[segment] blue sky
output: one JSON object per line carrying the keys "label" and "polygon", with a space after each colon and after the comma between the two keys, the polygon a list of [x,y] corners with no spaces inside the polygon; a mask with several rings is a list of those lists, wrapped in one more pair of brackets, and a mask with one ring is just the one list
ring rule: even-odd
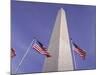
{"label": "blue sky", "polygon": [[[49,42],[52,32],[53,27],[54,25],[58,10],[61,8],[62,8],[65,10],[67,17],[69,32],[70,37],[74,40],[73,41],[83,49],[87,51],[86,61],[85,59],[84,61],[75,53],[74,53],[76,60],[76,70],[93,69],[95,69],[96,65],[96,49],[95,42],[96,40],[95,35],[96,17],[96,8],[95,6],[81,5],[62,4],[41,3],[35,2],[26,2],[16,1],[12,1],[11,12],[11,38],[12,36],[11,43],[11,47],[15,48],[17,56],[13,59],[11,60],[12,64],[12,72],[14,73],[20,61],[27,49],[29,45],[33,38],[35,38],[39,40],[41,42],[47,47],[48,47]],[[31,48],[28,54],[20,67],[18,71],[18,73],[27,73],[42,72],[43,65],[45,58],[43,55],[39,54],[33,49]]]}

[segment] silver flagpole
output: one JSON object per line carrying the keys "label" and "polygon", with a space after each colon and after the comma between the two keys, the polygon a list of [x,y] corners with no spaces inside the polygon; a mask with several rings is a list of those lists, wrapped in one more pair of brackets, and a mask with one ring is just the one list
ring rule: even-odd
{"label": "silver flagpole", "polygon": [[17,73],[19,69],[19,68],[21,65],[23,61],[27,55],[29,51],[31,46],[33,43],[34,39],[33,39],[25,53],[22,58],[19,64],[18,63],[18,67],[16,69],[15,73]]}
{"label": "silver flagpole", "polygon": [[72,39],[71,42],[72,50],[73,54],[72,52],[73,56],[74,64],[74,69],[76,69],[76,61],[74,53],[74,49],[73,51],[74,48]]}

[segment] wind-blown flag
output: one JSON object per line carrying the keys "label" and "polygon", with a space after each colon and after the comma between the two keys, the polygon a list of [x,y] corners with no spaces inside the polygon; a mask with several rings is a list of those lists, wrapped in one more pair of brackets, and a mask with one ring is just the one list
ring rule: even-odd
{"label": "wind-blown flag", "polygon": [[32,48],[33,48],[38,52],[41,54],[46,56],[47,57],[51,57],[51,55],[50,55],[48,51],[47,53],[47,48],[45,48],[43,44],[40,42],[36,40],[34,40],[33,43]]}
{"label": "wind-blown flag", "polygon": [[16,56],[15,49],[13,48],[11,48],[11,58],[12,58]]}
{"label": "wind-blown flag", "polygon": [[72,43],[73,45],[71,46],[74,46],[73,49],[75,52],[79,54],[82,59],[84,60],[86,56],[86,51],[82,49],[76,44],[73,42]]}

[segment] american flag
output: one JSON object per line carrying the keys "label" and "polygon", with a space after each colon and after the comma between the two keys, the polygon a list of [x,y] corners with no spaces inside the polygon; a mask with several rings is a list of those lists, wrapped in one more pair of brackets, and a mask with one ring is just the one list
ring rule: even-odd
{"label": "american flag", "polygon": [[79,54],[82,59],[84,60],[86,56],[86,51],[82,49],[76,44],[74,42],[72,43],[74,47],[73,48],[74,51]]}
{"label": "american flag", "polygon": [[11,48],[11,58],[12,58],[16,56],[15,49],[13,48]]}
{"label": "american flag", "polygon": [[50,57],[52,56],[48,53],[50,52],[47,52],[47,48],[44,47],[42,43],[36,40],[33,42],[32,48],[33,48],[38,52],[41,54],[47,56],[45,57]]}

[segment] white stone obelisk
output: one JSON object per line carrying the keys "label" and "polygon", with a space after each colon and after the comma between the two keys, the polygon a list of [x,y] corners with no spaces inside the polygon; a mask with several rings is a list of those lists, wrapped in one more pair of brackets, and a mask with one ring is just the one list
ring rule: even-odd
{"label": "white stone obelisk", "polygon": [[56,19],[56,20],[52,33],[48,49],[48,51],[51,55],[51,57],[47,58],[46,57],[44,63],[43,68],[43,72],[59,71],[65,71],[72,70],[74,69],[73,64],[72,55],[70,43],[68,29],[67,24],[67,20],[66,16],[67,17],[63,8],[61,8],[58,12]]}

